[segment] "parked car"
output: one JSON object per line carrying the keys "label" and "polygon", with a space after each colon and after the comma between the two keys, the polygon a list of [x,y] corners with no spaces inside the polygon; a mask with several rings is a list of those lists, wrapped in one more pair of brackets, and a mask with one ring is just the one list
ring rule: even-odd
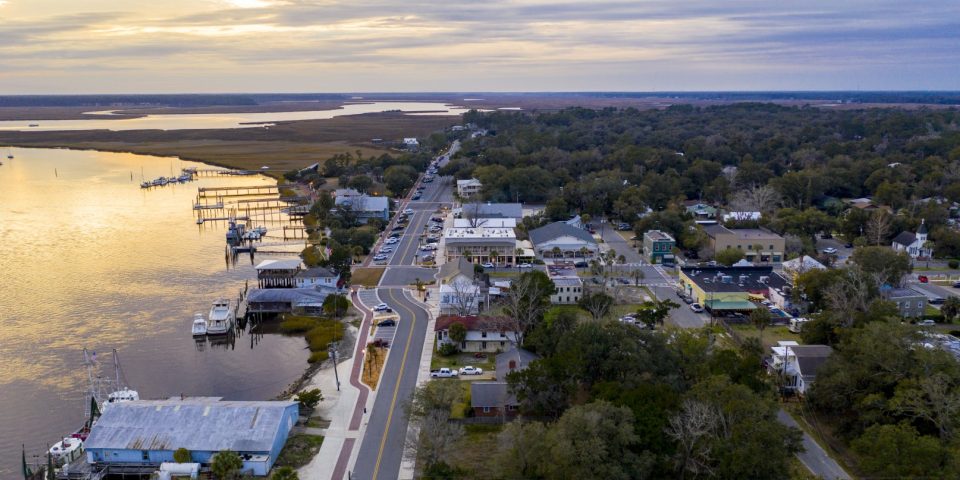
{"label": "parked car", "polygon": [[389,235],[389,238],[398,238],[402,235],[398,232],[394,232]]}
{"label": "parked car", "polygon": [[395,225],[397,226],[393,227],[391,231],[398,232],[396,231],[401,231],[405,229],[405,227],[401,225]]}
{"label": "parked car", "polygon": [[392,327],[397,325],[397,324],[396,320],[392,319],[387,319],[382,321],[381,321],[376,325],[379,327]]}
{"label": "parked car", "polygon": [[929,304],[936,305],[941,305],[945,303],[945,298],[941,297],[933,297],[935,298],[930,298],[928,301]]}
{"label": "parked car", "polygon": [[929,281],[928,277],[924,275],[919,275],[918,277],[918,281],[921,283],[928,283]]}
{"label": "parked car", "polygon": [[953,288],[960,288],[960,281],[953,283]]}
{"label": "parked car", "polygon": [[577,268],[586,268],[588,267],[588,263],[585,261],[581,260],[575,262],[574,265]]}
{"label": "parked car", "polygon": [[690,309],[694,312],[696,313],[700,313],[704,311],[704,309],[701,305],[697,303],[694,303],[690,305]]}
{"label": "parked car", "polygon": [[371,344],[379,348],[389,348],[390,344],[388,340],[380,338],[381,339],[375,339]]}
{"label": "parked car", "polygon": [[931,326],[935,326],[936,322],[933,320],[929,319],[925,319],[917,323],[917,325],[926,327]]}
{"label": "parked car", "polygon": [[412,197],[412,200],[416,201],[421,199],[421,196],[419,192]]}
{"label": "parked car", "polygon": [[625,315],[627,316],[620,317],[619,320],[620,322],[630,324],[635,324],[636,322],[636,318],[630,315]]}
{"label": "parked car", "polygon": [[381,303],[374,307],[374,311],[379,312],[390,311],[390,307],[386,304],[385,303]]}
{"label": "parked car", "polygon": [[497,267],[492,263],[490,262],[485,262],[487,263],[483,263],[482,266],[484,268],[488,268],[492,269]]}
{"label": "parked car", "polygon": [[532,268],[532,265],[529,263],[522,263],[517,266],[520,268]]}
{"label": "parked car", "polygon": [[823,253],[830,255],[833,255],[837,253],[838,251],[836,248],[832,247],[828,247],[824,249],[823,248]]}
{"label": "parked car", "polygon": [[415,212],[410,208],[405,208],[407,209],[403,210],[403,214],[407,215],[411,215]]}
{"label": "parked car", "polygon": [[393,247],[388,246],[384,246],[379,249],[379,253],[384,254],[386,253],[390,253],[394,251]]}
{"label": "parked car", "polygon": [[459,375],[481,375],[484,371],[480,368],[471,366],[466,366],[459,369]]}
{"label": "parked car", "polygon": [[844,244],[845,249],[846,248],[854,248],[854,244],[852,242],[848,242]]}
{"label": "parked car", "polygon": [[626,223],[619,223],[617,227],[619,231],[620,230],[623,231],[627,231],[631,229],[632,228],[630,224]]}
{"label": "parked car", "polygon": [[388,258],[388,255],[384,254],[378,254],[373,257],[374,260],[384,260]]}
{"label": "parked car", "polygon": [[389,245],[390,245],[398,243],[398,238],[394,237],[390,237],[384,242]]}
{"label": "parked car", "polygon": [[458,376],[458,372],[449,368],[444,367],[436,370],[431,371],[431,377],[436,378],[453,378]]}

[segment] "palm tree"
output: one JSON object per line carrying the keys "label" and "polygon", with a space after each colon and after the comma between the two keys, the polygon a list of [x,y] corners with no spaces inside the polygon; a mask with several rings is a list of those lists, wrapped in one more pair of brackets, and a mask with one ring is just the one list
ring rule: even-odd
{"label": "palm tree", "polygon": [[418,276],[415,280],[415,283],[418,294],[419,292],[422,296],[424,289],[424,283]]}
{"label": "palm tree", "polygon": [[557,258],[561,256],[562,254],[562,250],[557,246],[556,246],[551,249],[551,254],[553,258]]}
{"label": "palm tree", "polygon": [[469,261],[471,261],[472,256],[472,252],[469,250],[464,250],[461,255]]}
{"label": "palm tree", "polygon": [[581,257],[585,258],[590,255],[590,249],[589,249],[585,246],[584,246],[580,248],[579,252],[581,255]]}

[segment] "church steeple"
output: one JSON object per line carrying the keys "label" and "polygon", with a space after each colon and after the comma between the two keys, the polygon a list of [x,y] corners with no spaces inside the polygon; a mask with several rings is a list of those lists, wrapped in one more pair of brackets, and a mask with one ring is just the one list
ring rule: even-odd
{"label": "church steeple", "polygon": [[927,241],[927,234],[928,230],[925,224],[925,219],[922,219],[919,227],[917,231],[917,240],[921,242],[921,245]]}

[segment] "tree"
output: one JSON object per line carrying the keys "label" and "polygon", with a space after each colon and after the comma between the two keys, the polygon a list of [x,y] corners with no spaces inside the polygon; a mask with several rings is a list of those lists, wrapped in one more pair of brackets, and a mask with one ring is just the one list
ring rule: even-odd
{"label": "tree", "polygon": [[548,429],[543,423],[535,421],[531,422],[514,421],[507,424],[497,437],[497,449],[495,465],[503,478],[524,479],[541,478],[541,468],[547,461],[546,434]]}
{"label": "tree", "polygon": [[557,245],[550,250],[552,258],[560,258],[562,254],[562,251]]}
{"label": "tree", "polygon": [[503,323],[499,327],[506,331],[517,332],[516,342],[519,345],[523,345],[525,337],[542,319],[544,313],[550,304],[549,299],[557,290],[553,282],[543,271],[536,270],[523,273],[512,282],[505,299],[504,311],[507,315],[499,320]]}
{"label": "tree", "polygon": [[325,313],[336,318],[341,318],[350,307],[350,302],[345,295],[335,294],[331,294],[326,297],[322,305],[322,308]]}
{"label": "tree", "polygon": [[449,284],[453,292],[452,299],[452,305],[458,315],[462,316],[475,313],[479,292],[479,287],[472,282],[463,278],[457,278]]}
{"label": "tree", "polygon": [[418,175],[417,171],[412,167],[408,165],[393,165],[386,169],[383,176],[384,182],[388,189],[395,195],[399,195],[412,187]]}
{"label": "tree", "polygon": [[856,248],[851,256],[851,261],[860,267],[866,275],[873,279],[877,287],[885,285],[900,286],[904,277],[912,271],[911,258],[904,252],[897,252],[887,247],[874,246]]}
{"label": "tree", "polygon": [[674,460],[681,479],[689,474],[695,477],[700,475],[711,476],[715,474],[712,465],[714,461],[712,450],[712,440],[720,420],[718,413],[712,406],[703,402],[686,400],[678,413],[669,419],[669,425],[665,431],[668,436],[678,445]]}
{"label": "tree", "polygon": [[731,206],[734,211],[739,212],[755,212],[768,213],[774,211],[777,207],[780,201],[780,194],[773,188],[767,185],[757,184],[741,189],[731,200]]}
{"label": "tree", "polygon": [[449,335],[450,339],[458,345],[462,344],[465,340],[467,335],[467,331],[465,326],[460,322],[453,322],[449,328]]}
{"label": "tree", "polygon": [[955,318],[960,314],[960,298],[949,296],[944,302],[940,310],[947,322],[952,323]]}
{"label": "tree", "polygon": [[771,319],[771,315],[770,311],[764,308],[757,308],[750,312],[750,322],[756,327],[759,332],[759,339],[762,345],[763,337],[763,332],[767,326],[769,326]]}
{"label": "tree", "polygon": [[744,258],[743,250],[731,248],[727,248],[715,253],[714,258],[717,262],[726,266],[730,266]]}
{"label": "tree", "polygon": [[645,275],[642,269],[643,268],[637,268],[632,271],[631,276],[634,278],[635,282],[635,286],[639,287],[640,285],[640,281],[645,278]]}
{"label": "tree", "polygon": [[427,467],[440,463],[450,456],[456,443],[465,433],[462,425],[449,422],[452,406],[462,400],[463,390],[458,382],[441,382],[428,382],[415,390],[409,402],[405,404],[404,409],[408,419],[417,426],[409,430],[406,441],[410,452]]}
{"label": "tree", "polygon": [[671,310],[681,306],[669,299],[658,300],[646,301],[641,304],[641,308],[637,312],[637,318],[652,328],[656,326],[662,326],[666,318],[668,317]]}
{"label": "tree", "polygon": [[225,450],[217,453],[212,457],[211,464],[211,471],[216,479],[223,480],[238,478],[240,470],[243,466],[242,460],[238,454],[230,450]]}
{"label": "tree", "polygon": [[271,480],[299,480],[299,476],[296,470],[289,466],[283,466],[276,469],[271,476]]}
{"label": "tree", "polygon": [[882,209],[878,209],[870,216],[866,223],[865,233],[870,243],[875,246],[878,246],[885,242],[890,233],[891,225],[891,215]]}
{"label": "tree", "polygon": [[174,453],[173,458],[176,463],[191,463],[192,461],[191,452],[187,449],[183,447],[179,447]]}
{"label": "tree", "polygon": [[938,372],[929,377],[924,377],[915,381],[901,382],[898,386],[891,404],[895,410],[908,416],[928,422],[936,427],[940,438],[948,441],[954,438],[957,425],[960,420],[960,390],[957,383],[958,379],[942,372]]}
{"label": "tree", "polygon": [[874,425],[866,429],[863,435],[851,442],[851,448],[861,459],[860,465],[865,471],[882,478],[899,478],[916,477],[937,478],[944,455],[943,449],[936,438],[919,434],[914,427],[905,422],[893,425]]}
{"label": "tree", "polygon": [[305,390],[298,393],[295,398],[302,408],[309,409],[315,408],[323,399],[323,397],[320,389],[316,388],[310,390]]}
{"label": "tree", "polygon": [[583,308],[588,311],[594,320],[599,320],[606,316],[609,312],[614,303],[614,298],[601,291],[595,291],[593,292],[585,292],[582,296],[578,303]]}

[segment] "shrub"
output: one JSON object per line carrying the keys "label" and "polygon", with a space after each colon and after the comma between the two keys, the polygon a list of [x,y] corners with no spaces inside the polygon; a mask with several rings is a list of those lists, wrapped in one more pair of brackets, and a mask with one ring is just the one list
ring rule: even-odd
{"label": "shrub", "polygon": [[960,330],[952,330],[948,333],[951,335],[960,338]]}
{"label": "shrub", "polygon": [[318,325],[319,320],[315,318],[296,316],[298,317],[287,317],[281,322],[279,327],[281,332],[286,333],[301,333],[309,331]]}
{"label": "shrub", "polygon": [[181,447],[176,450],[173,455],[174,461],[178,463],[188,463],[192,462],[191,454],[190,451],[185,448]]}
{"label": "shrub", "polygon": [[948,261],[948,267],[951,269],[957,269],[960,265],[960,261],[956,260],[957,259],[953,259]]}
{"label": "shrub", "polygon": [[229,450],[219,452],[213,456],[211,463],[211,470],[217,479],[227,479],[235,477],[243,465],[242,461],[238,454]]}
{"label": "shrub", "polygon": [[459,351],[458,347],[454,344],[450,343],[444,343],[439,346],[438,352],[443,356],[450,356],[455,354]]}
{"label": "shrub", "polygon": [[323,397],[320,389],[314,388],[315,389],[302,391],[296,395],[295,400],[299,402],[300,406],[304,408],[312,409],[323,400]]}

